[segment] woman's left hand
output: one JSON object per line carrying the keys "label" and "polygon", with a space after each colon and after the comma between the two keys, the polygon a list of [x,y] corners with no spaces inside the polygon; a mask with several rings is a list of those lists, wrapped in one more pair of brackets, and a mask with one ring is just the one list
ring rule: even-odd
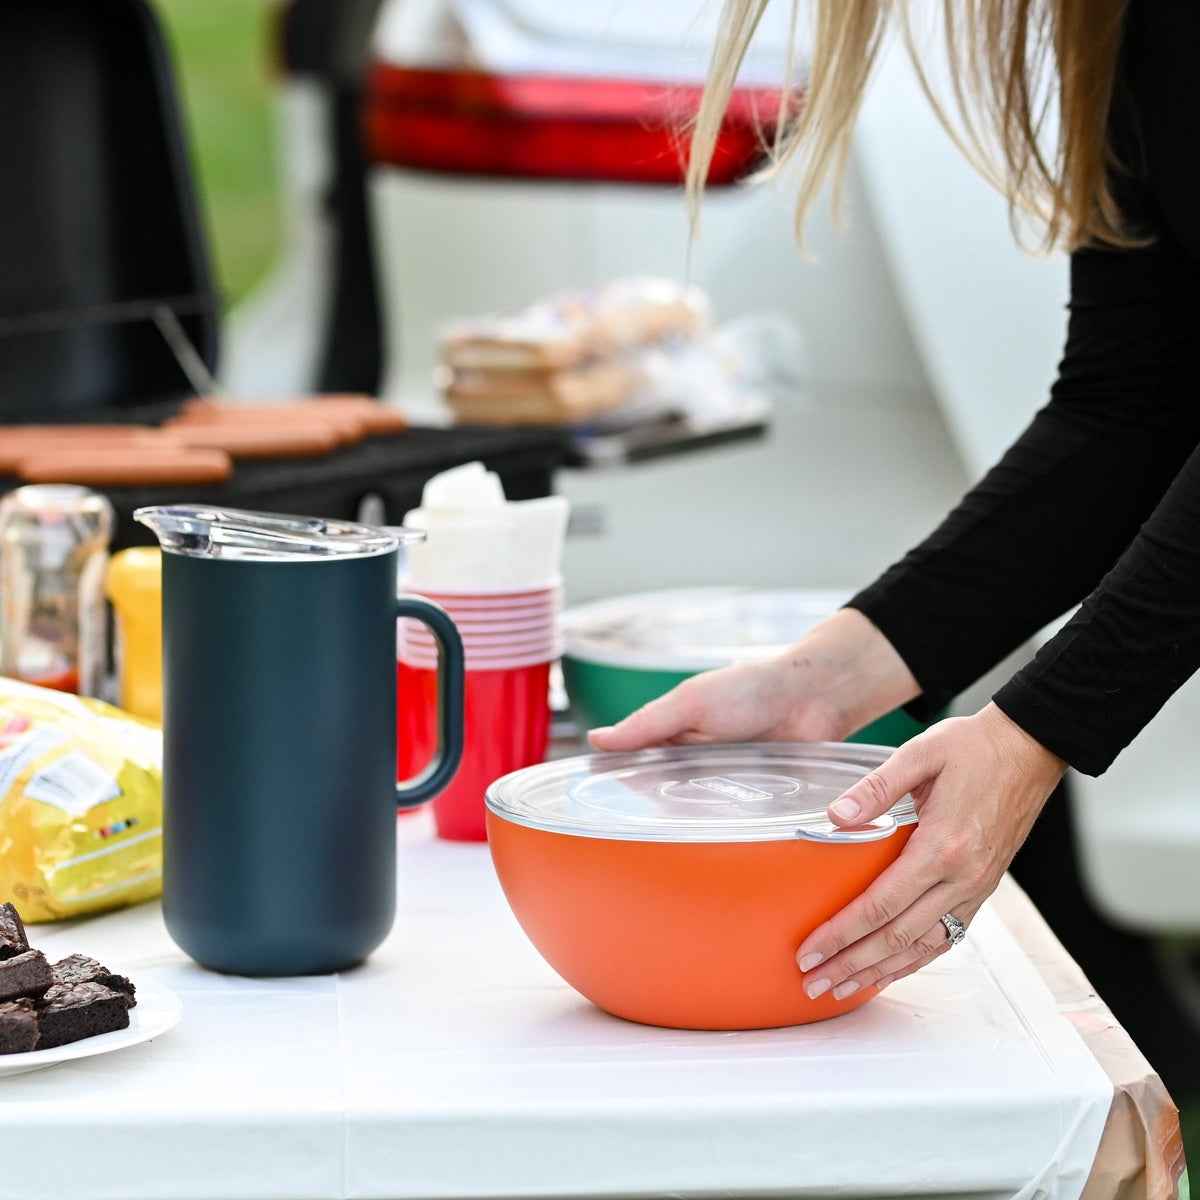
{"label": "woman's left hand", "polygon": [[918,970],[952,945],[941,917],[949,913],[967,926],[987,897],[994,891],[1067,766],[991,703],[974,716],[945,719],[898,748],[883,765],[850,788],[830,806],[829,817],[841,826],[861,824],[877,818],[910,792],[920,819],[902,854],[868,889],[805,939],[796,956],[811,998],[830,990],[840,1000],[871,984],[882,986]]}

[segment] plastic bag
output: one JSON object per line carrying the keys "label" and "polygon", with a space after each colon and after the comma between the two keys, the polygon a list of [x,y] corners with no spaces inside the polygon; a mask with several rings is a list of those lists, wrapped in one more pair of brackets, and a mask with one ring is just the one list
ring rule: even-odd
{"label": "plastic bag", "polygon": [[160,728],[104,702],[0,677],[0,901],[10,901],[27,922],[56,920],[151,899],[161,894],[162,738]]}

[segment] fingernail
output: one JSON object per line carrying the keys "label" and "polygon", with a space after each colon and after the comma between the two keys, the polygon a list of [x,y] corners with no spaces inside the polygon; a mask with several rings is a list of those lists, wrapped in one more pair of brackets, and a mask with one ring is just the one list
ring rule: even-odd
{"label": "fingernail", "polygon": [[799,969],[803,972],[807,972],[821,963],[824,959],[823,954],[816,952],[812,952],[799,959],[798,963]]}
{"label": "fingernail", "polygon": [[837,800],[830,805],[830,811],[841,819],[848,821],[855,821],[862,815],[862,807],[858,802],[849,797],[844,797]]}
{"label": "fingernail", "polygon": [[876,989],[881,991],[895,981],[896,975],[891,975],[877,981],[875,985]]}
{"label": "fingernail", "polygon": [[833,989],[833,997],[838,1000],[844,999],[852,995],[859,990],[860,984],[854,981],[848,981],[839,985]]}
{"label": "fingernail", "polygon": [[831,981],[826,978],[822,978],[810,983],[806,985],[805,989],[807,994],[810,999],[816,999],[827,991],[831,985]]}
{"label": "fingernail", "polygon": [[588,737],[597,734],[605,735],[612,731],[613,726],[607,726],[597,727],[588,731]]}

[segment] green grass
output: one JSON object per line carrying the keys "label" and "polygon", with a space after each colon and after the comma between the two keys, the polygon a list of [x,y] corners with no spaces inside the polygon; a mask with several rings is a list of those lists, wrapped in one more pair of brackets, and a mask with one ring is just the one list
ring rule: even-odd
{"label": "green grass", "polygon": [[174,60],[184,116],[218,286],[227,306],[244,296],[262,276],[279,250],[281,217],[279,165],[272,91],[275,81],[273,30],[279,7],[277,0],[153,0]]}
{"label": "green grass", "polygon": [[1181,1106],[1180,1117],[1186,1160],[1189,1165],[1189,1174],[1191,1164],[1196,1163],[1200,1172],[1200,1102]]}

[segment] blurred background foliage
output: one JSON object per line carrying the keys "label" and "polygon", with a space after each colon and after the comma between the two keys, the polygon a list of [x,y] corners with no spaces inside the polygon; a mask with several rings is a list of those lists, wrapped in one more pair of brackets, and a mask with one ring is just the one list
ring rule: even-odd
{"label": "blurred background foliage", "polygon": [[153,0],[174,60],[217,284],[227,308],[243,298],[270,266],[280,248],[282,211],[279,156],[273,91],[280,77],[276,32],[283,6],[279,0]]}

